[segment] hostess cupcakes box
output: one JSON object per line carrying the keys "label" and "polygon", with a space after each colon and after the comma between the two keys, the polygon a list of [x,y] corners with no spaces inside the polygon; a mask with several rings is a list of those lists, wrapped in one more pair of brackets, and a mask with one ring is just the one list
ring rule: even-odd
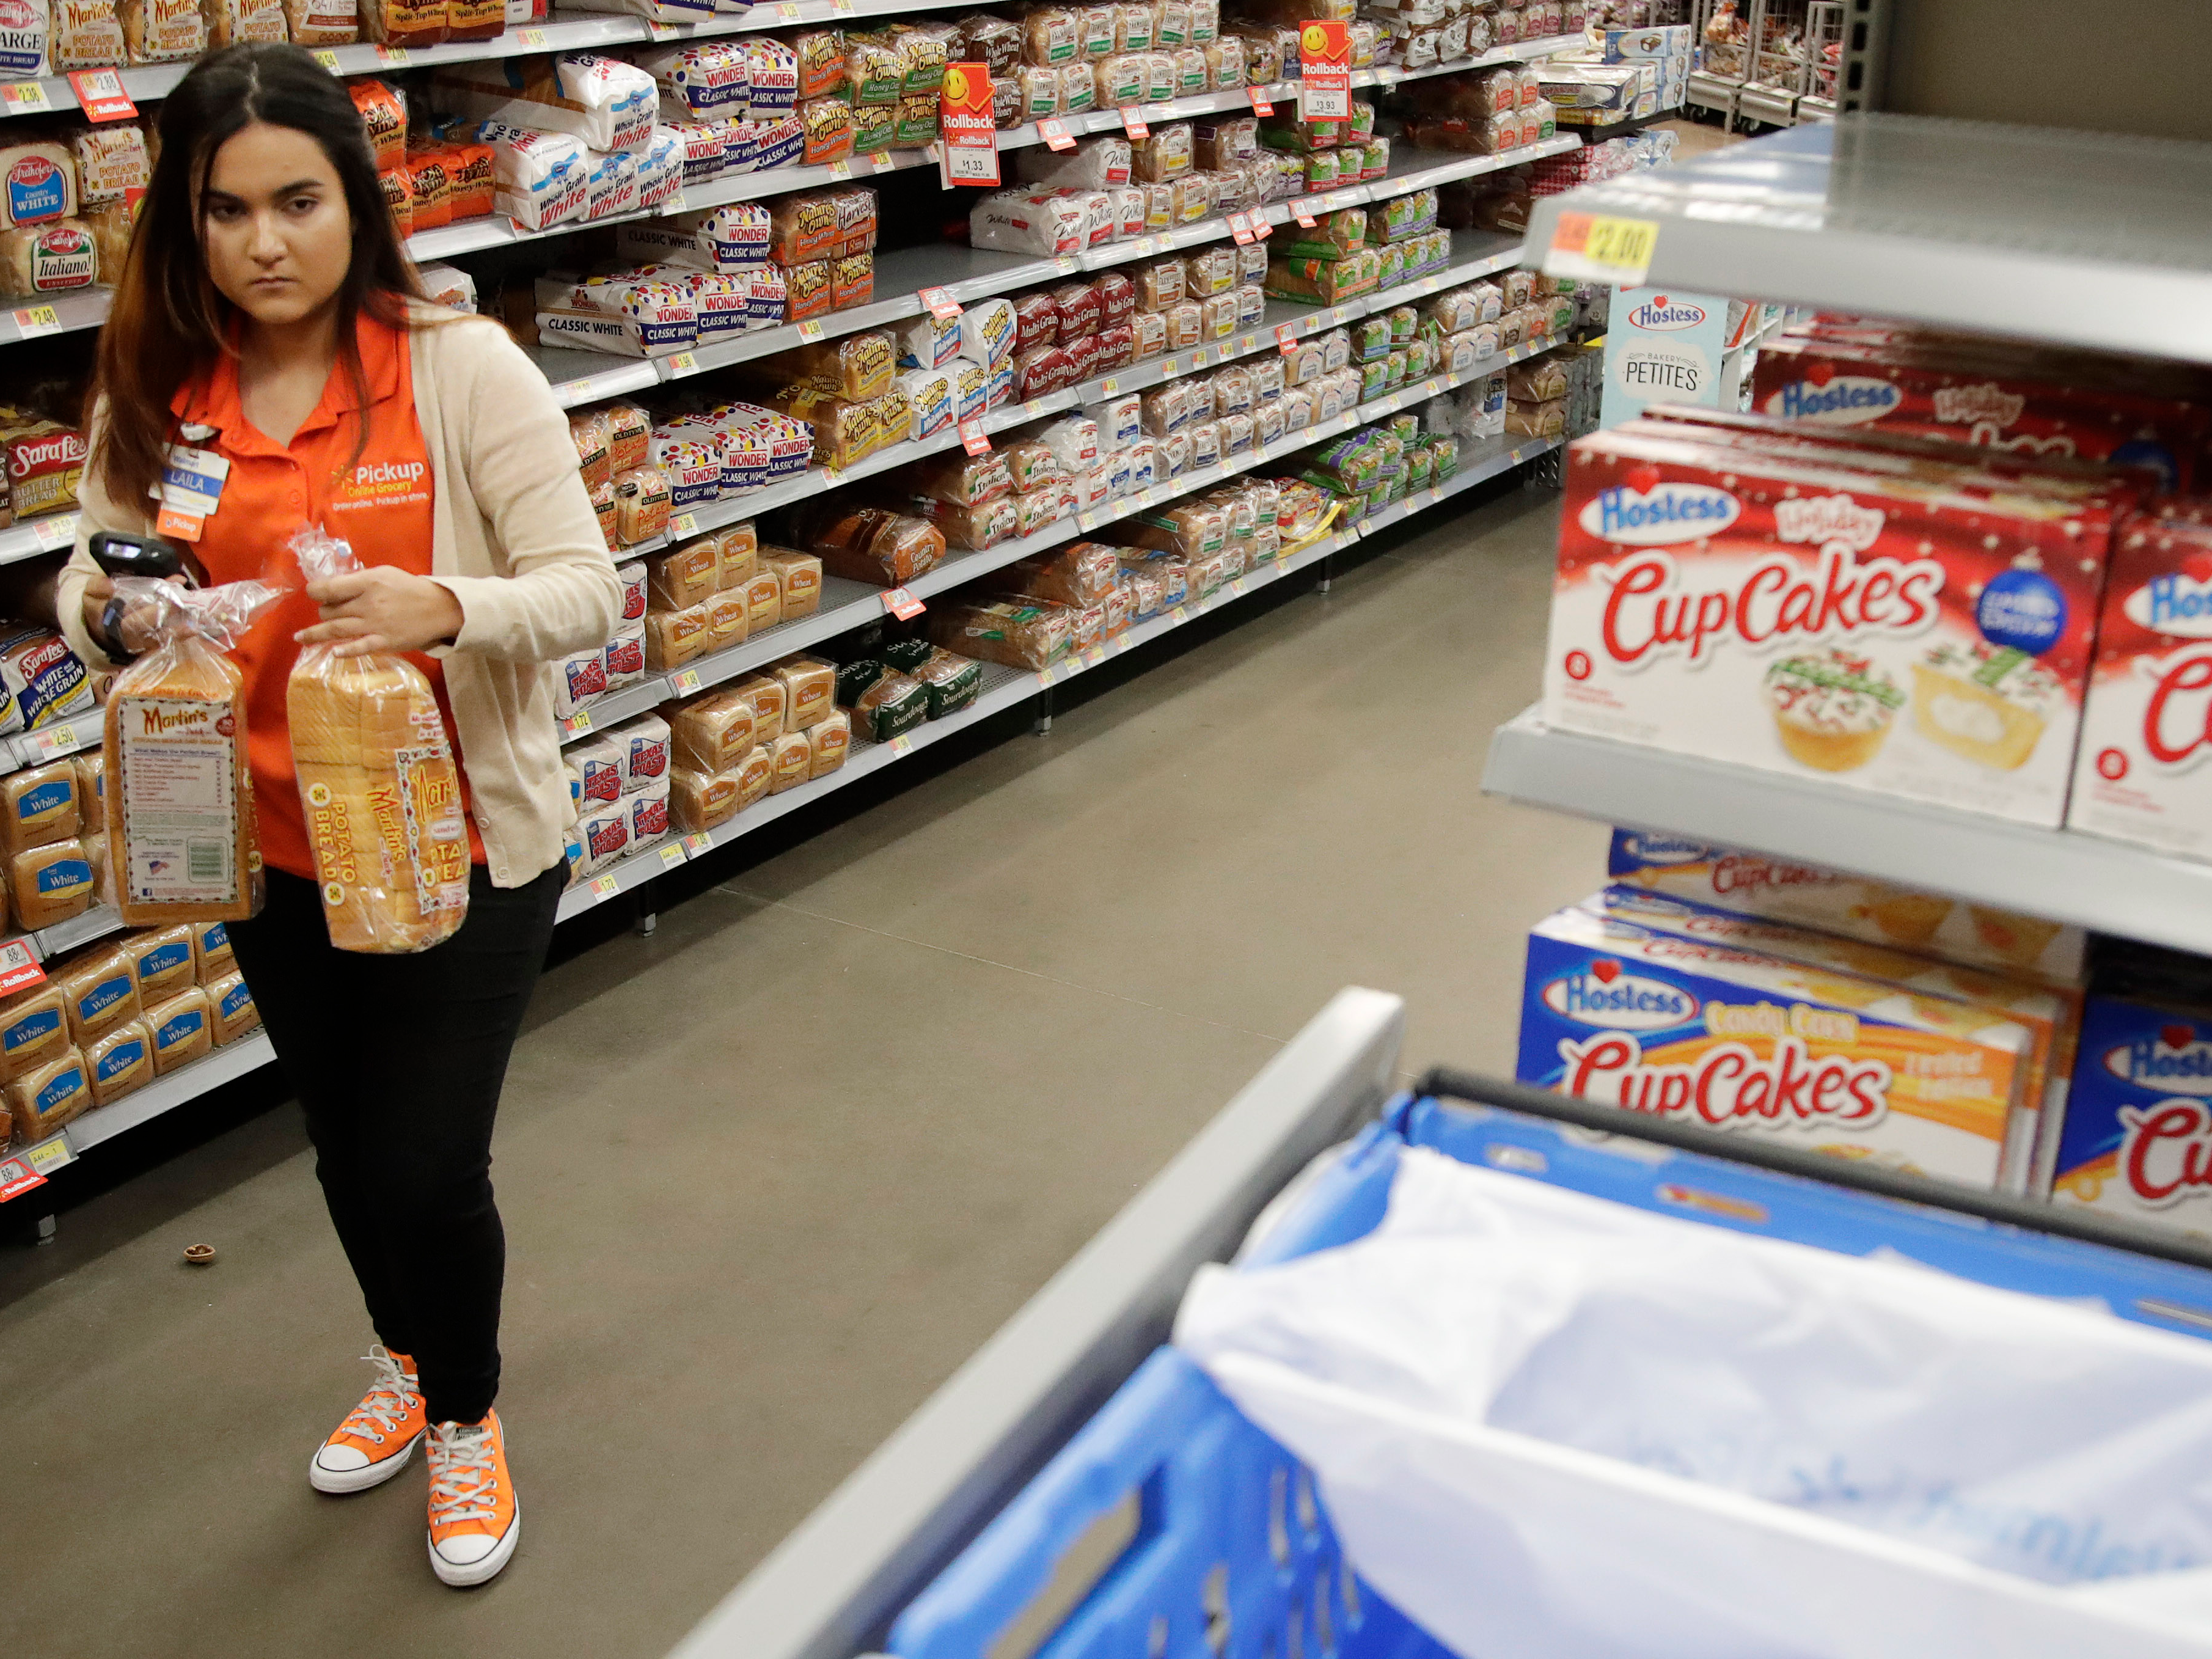
{"label": "hostess cupcakes box", "polygon": [[2141,1221],[2212,1236],[2212,969],[2204,960],[2131,943],[2107,942],[2082,1019],[2079,1051],[2050,1191],[2053,1201],[2107,1211]]}
{"label": "hostess cupcakes box", "polygon": [[2067,823],[2069,828],[2203,860],[2212,860],[2212,527],[2193,520],[2212,510],[2212,502],[2170,504],[2164,517],[2132,519],[2125,526],[2112,559]]}
{"label": "hostess cupcakes box", "polygon": [[2001,1190],[2018,1194],[2045,1190],[2075,1060],[2081,994],[1808,928],[1713,910],[1624,884],[1608,887],[1582,907],[1652,933],[1728,945],[1853,976],[1976,1011],[1992,1024],[2016,1024],[2029,1034],[2025,1079],[2007,1127],[1998,1185]]}
{"label": "hostess cupcakes box", "polygon": [[1608,879],[1705,908],[1783,921],[2004,974],[2029,975],[2063,990],[2082,983],[2087,939],[2081,928],[1834,870],[1674,836],[1615,829],[1608,852]]}
{"label": "hostess cupcakes box", "polygon": [[1545,717],[1553,726],[2056,829],[2063,823],[2106,552],[2125,493],[1892,453],[1794,453],[1753,436],[1676,422],[1637,422],[1571,446],[1546,670]]}
{"label": "hostess cupcakes box", "polygon": [[1676,936],[1613,917],[1599,908],[1565,909],[1536,925],[1529,938],[1516,1077],[1530,1085],[1717,1132],[1747,1135],[1992,1190],[2001,1183],[2008,1133],[2028,1102],[2035,1038],[2026,1027],[1991,1009],[1832,971],[1715,939]]}

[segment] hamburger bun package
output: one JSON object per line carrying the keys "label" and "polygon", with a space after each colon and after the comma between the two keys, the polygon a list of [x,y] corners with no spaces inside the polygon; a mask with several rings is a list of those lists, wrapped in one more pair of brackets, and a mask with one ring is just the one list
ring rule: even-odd
{"label": "hamburger bun package", "polygon": [[[398,652],[340,657],[330,644],[302,649],[291,673],[286,698],[294,762],[331,941],[340,950],[380,954],[415,952],[442,942],[460,927],[467,908],[471,856],[459,775],[436,701],[426,676]],[[300,530],[290,544],[308,581],[353,572],[362,568],[349,544],[313,526]]]}
{"label": "hamburger bun package", "polygon": [[188,590],[150,577],[120,577],[113,584],[131,617],[143,618],[154,646],[119,673],[106,705],[103,749],[107,845],[120,916],[126,927],[164,927],[176,921],[247,920],[261,909],[264,884],[255,828],[243,676],[225,653],[240,641],[254,619],[283,598],[285,589],[255,580]]}

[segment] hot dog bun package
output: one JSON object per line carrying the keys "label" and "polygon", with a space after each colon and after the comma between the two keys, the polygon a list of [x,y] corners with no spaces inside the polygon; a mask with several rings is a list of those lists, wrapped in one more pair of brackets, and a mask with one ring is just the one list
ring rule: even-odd
{"label": "hot dog bun package", "polygon": [[[380,954],[417,952],[441,942],[460,927],[467,908],[471,855],[459,770],[428,679],[396,652],[340,658],[329,645],[302,649],[289,679],[287,703],[295,766],[332,944],[340,950]],[[294,535],[291,545],[309,582],[361,568],[349,544],[310,526]]]}
{"label": "hot dog bun package", "polygon": [[240,641],[254,619],[282,598],[286,590],[267,583],[244,580],[194,591],[149,578],[124,577],[115,586],[125,605],[150,617],[155,647],[120,672],[112,689],[105,713],[103,754],[108,854],[114,872],[116,903],[127,927],[164,927],[178,921],[244,920],[259,912],[264,884],[255,830],[242,674],[224,653]]}

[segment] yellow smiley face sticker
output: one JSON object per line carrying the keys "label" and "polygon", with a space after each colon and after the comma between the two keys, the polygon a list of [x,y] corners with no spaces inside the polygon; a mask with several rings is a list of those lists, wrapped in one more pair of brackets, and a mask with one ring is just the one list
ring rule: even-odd
{"label": "yellow smiley face sticker", "polygon": [[944,83],[945,92],[949,101],[956,107],[966,105],[969,100],[969,85],[968,77],[961,68],[954,67],[948,70]]}
{"label": "yellow smiley face sticker", "polygon": [[1302,37],[1302,50],[1308,57],[1319,58],[1328,54],[1328,32],[1317,24],[1308,24],[1304,30]]}

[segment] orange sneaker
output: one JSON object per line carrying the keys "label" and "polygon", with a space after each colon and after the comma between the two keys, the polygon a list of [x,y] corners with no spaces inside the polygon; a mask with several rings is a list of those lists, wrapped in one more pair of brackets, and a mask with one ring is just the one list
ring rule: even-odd
{"label": "orange sneaker", "polygon": [[428,1425],[411,1357],[391,1353],[379,1345],[364,1358],[378,1367],[375,1381],[362,1401],[317,1450],[310,1464],[310,1481],[315,1490],[333,1494],[362,1492],[389,1480],[404,1468]]}
{"label": "orange sneaker", "polygon": [[483,1583],[498,1574],[512,1558],[520,1534],[519,1503],[507,1465],[502,1428],[495,1412],[488,1412],[482,1424],[464,1425],[450,1421],[431,1427],[428,1444],[429,1468],[428,1550],[434,1572],[447,1585],[467,1586]]}

